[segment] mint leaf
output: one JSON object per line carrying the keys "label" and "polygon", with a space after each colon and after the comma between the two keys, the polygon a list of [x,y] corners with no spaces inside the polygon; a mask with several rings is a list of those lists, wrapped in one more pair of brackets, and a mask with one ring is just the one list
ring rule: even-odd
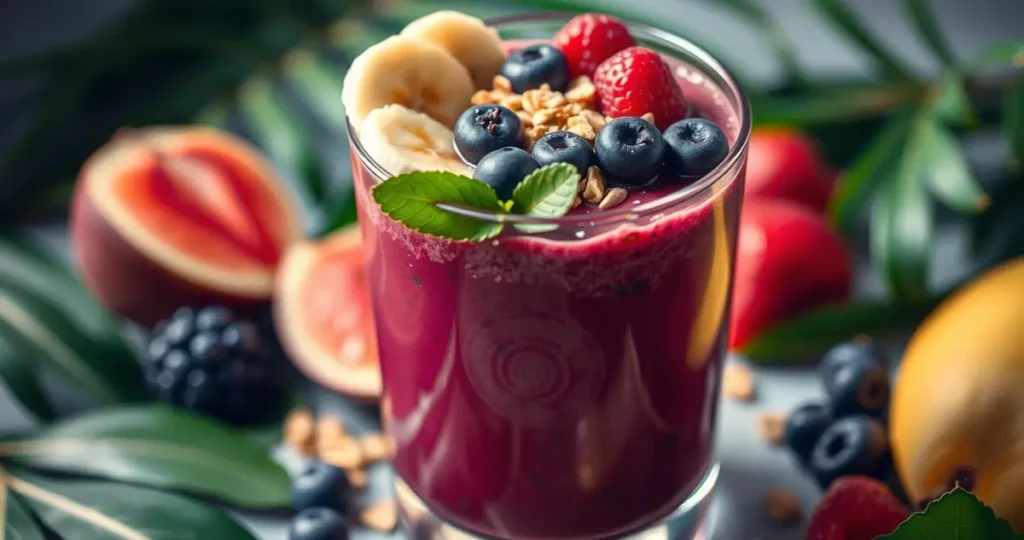
{"label": "mint leaf", "polygon": [[374,187],[372,191],[374,200],[380,205],[382,211],[394,220],[418,232],[455,240],[486,240],[499,234],[503,227],[502,223],[476,219],[444,209],[443,205],[500,213],[506,212],[494,189],[477,180],[447,172],[414,172],[393,177]]}
{"label": "mint leaf", "polygon": [[[577,195],[577,188],[580,178],[575,166],[565,163],[554,163],[538,169],[525,178],[515,189],[512,196],[514,212],[525,215],[539,217],[562,217],[570,210]],[[535,224],[517,224],[516,228],[524,232],[541,232],[553,230],[558,226]]]}
{"label": "mint leaf", "polygon": [[913,515],[891,534],[879,537],[875,540],[944,540],[965,539],[1010,540],[1023,538],[1014,533],[1009,523],[996,516],[992,509],[984,504],[972,494],[957,487],[937,500],[930,503],[924,511]]}

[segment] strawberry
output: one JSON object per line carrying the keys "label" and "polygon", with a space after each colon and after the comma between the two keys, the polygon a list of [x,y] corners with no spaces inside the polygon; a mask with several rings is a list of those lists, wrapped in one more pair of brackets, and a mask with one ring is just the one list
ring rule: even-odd
{"label": "strawberry", "polygon": [[686,117],[688,109],[683,93],[671,70],[656,52],[643,47],[631,47],[617,53],[602,63],[595,72],[594,81],[602,112],[610,117],[634,116],[638,117],[649,112],[653,114],[657,127],[663,131],[672,124]]}
{"label": "strawberry", "polygon": [[617,18],[602,14],[588,13],[574,17],[554,36],[553,41],[568,60],[572,77],[585,76],[592,77],[599,64],[621,50],[634,46],[636,43],[623,22]]}
{"label": "strawberry", "polygon": [[884,483],[864,476],[848,476],[837,479],[827,490],[811,517],[806,540],[872,540],[878,536],[892,533],[909,516],[909,512]]}

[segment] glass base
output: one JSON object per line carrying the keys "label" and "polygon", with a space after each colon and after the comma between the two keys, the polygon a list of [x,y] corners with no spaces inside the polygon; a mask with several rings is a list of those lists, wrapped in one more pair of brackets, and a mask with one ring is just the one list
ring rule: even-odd
{"label": "glass base", "polygon": [[[618,537],[623,540],[705,540],[709,538],[706,516],[719,475],[719,463],[714,463],[708,470],[701,482],[688,498],[672,513],[661,520],[633,533]],[[400,478],[396,477],[395,485],[401,520],[408,534],[409,540],[483,540],[487,537],[476,536],[443,521],[429,510],[426,506]]]}

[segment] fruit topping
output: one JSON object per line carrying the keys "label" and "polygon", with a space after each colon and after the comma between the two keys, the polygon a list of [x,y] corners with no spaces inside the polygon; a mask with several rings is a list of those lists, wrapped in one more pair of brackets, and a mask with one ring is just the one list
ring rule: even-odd
{"label": "fruit topping", "polygon": [[361,128],[364,120],[374,109],[394,104],[425,113],[445,126],[451,127],[469,102],[475,88],[468,71],[455,57],[444,49],[427,41],[403,36],[392,36],[372,46],[355,58],[344,79],[342,93],[342,101],[349,119],[356,126]]}
{"label": "fruit topping", "polygon": [[495,29],[487,26],[479,19],[457,11],[443,10],[426,15],[408,24],[399,34],[404,37],[430,42],[442,48],[458,60],[468,71],[476,88],[485,88],[498,73],[506,57],[499,35]]}
{"label": "fruit topping", "polygon": [[544,84],[548,84],[551,89],[558,92],[567,91],[570,81],[569,66],[566,58],[558,48],[548,44],[537,44],[524,47],[514,51],[507,56],[501,67],[500,73],[510,82],[512,90],[518,93],[523,93],[529,90],[540,88]]}
{"label": "fruit topping", "polygon": [[817,145],[807,136],[797,131],[784,128],[762,128],[753,131],[749,144],[744,193],[747,200],[755,198],[785,199],[803,205],[819,213],[824,213],[830,199],[836,174],[824,163]]}
{"label": "fruit topping", "polygon": [[292,507],[298,511],[319,507],[323,507],[335,509],[345,509],[352,490],[345,472],[339,467],[317,460],[313,460],[309,463],[293,478],[291,488]]}
{"label": "fruit topping", "polygon": [[881,474],[888,463],[888,441],[885,427],[875,419],[861,414],[838,419],[824,431],[812,450],[808,464],[809,471],[824,489],[841,476],[854,475],[862,475],[874,477]]}
{"label": "fruit topping", "polygon": [[456,123],[454,139],[456,147],[463,158],[470,163],[477,163],[486,155],[498,149],[506,147],[520,147],[522,143],[522,124],[515,112],[497,105],[477,105],[468,109],[461,115]]}
{"label": "fruit topping", "polygon": [[833,483],[823,496],[811,517],[806,536],[806,540],[873,540],[877,537],[894,532],[909,515],[908,511],[886,485],[876,480],[860,476],[852,476],[839,479]]}
{"label": "fruit topping", "polygon": [[657,52],[643,47],[632,47],[619,52],[600,64],[593,76],[601,111],[610,117],[636,117],[652,112],[659,128],[663,129],[686,117],[688,109],[682,90],[668,67]]}
{"label": "fruit topping", "polygon": [[607,178],[611,183],[631,187],[638,187],[649,183],[654,180],[661,168],[666,144],[661,134],[653,124],[638,117],[623,117],[612,120],[598,133],[594,144],[598,161]]}
{"label": "fruit topping", "polygon": [[567,59],[572,75],[592,77],[599,64],[620,51],[636,45],[636,41],[621,20],[608,15],[592,13],[587,13],[573,17],[553,38],[553,43],[560,49]]}
{"label": "fruit topping", "polygon": [[863,364],[881,367],[887,369],[889,364],[888,360],[884,352],[869,338],[857,338],[851,341],[840,343],[830,348],[822,357],[819,368],[822,380],[826,388],[826,393],[834,393],[832,386],[835,380],[835,372],[841,368],[853,364]]}
{"label": "fruit topping", "polygon": [[333,233],[324,240],[302,242],[288,251],[281,265],[274,297],[274,323],[283,346],[292,362],[307,376],[324,387],[355,398],[376,399],[380,397],[382,385],[376,346],[376,337],[369,295],[366,284],[364,250],[358,226],[353,225]]}
{"label": "fruit topping", "polygon": [[675,176],[694,177],[704,176],[716,168],[724,159],[728,153],[729,143],[725,134],[718,126],[709,120],[698,118],[689,118],[672,124],[664,133],[666,145],[665,165],[667,172]]}
{"label": "fruit topping", "polygon": [[888,370],[884,367],[865,361],[855,361],[840,366],[829,372],[823,382],[835,416],[839,417],[854,414],[862,414],[877,418],[883,417],[888,408],[890,393],[890,383]]}
{"label": "fruit topping", "polygon": [[294,517],[289,528],[288,540],[348,540],[349,536],[346,520],[337,512],[331,508],[318,507],[305,510]]}
{"label": "fruit topping", "polygon": [[806,403],[792,410],[786,418],[784,434],[784,440],[786,445],[797,457],[801,464],[807,464],[814,448],[824,432],[833,421],[829,410],[826,406],[815,403]]}
{"label": "fruit topping", "polygon": [[574,133],[565,131],[557,131],[546,135],[536,142],[531,150],[531,154],[541,166],[559,162],[568,163],[574,166],[582,177],[586,176],[591,166],[595,165],[597,161],[596,155],[590,144],[582,137]]}
{"label": "fruit topping", "polygon": [[212,306],[196,310],[189,308],[180,309],[169,319],[158,324],[146,347],[144,358],[147,384],[160,399],[170,404],[234,423],[242,423],[257,418],[273,400],[277,388],[265,347],[257,326],[248,321],[237,319],[232,312],[222,307]]}
{"label": "fruit topping", "polygon": [[521,148],[511,147],[506,147],[487,154],[477,165],[473,173],[474,178],[494,188],[501,200],[507,200],[511,199],[513,191],[518,184],[531,173],[540,167],[536,160],[527,152]]}
{"label": "fruit topping", "polygon": [[729,340],[731,349],[742,348],[764,330],[792,316],[814,307],[847,299],[852,283],[852,259],[840,236],[820,216],[800,205],[779,200],[755,199],[744,202],[740,223],[733,292]]}
{"label": "fruit topping", "polygon": [[470,169],[455,151],[453,134],[451,130],[427,115],[407,108],[401,105],[387,105],[369,113],[359,131],[360,143],[369,156],[392,175],[421,171],[444,171],[466,175],[470,175]]}
{"label": "fruit topping", "polygon": [[269,299],[275,271],[282,252],[303,234],[298,205],[265,158],[251,145],[232,135],[211,128],[150,128],[121,132],[91,157],[80,173],[71,210],[71,245],[85,284],[105,307],[147,328],[184,306],[218,303],[240,308],[257,307]]}

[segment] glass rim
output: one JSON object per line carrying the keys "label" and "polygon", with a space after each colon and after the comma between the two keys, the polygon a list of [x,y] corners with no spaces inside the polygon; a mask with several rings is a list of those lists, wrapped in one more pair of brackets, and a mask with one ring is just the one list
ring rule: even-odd
{"label": "glass rim", "polygon": [[[696,198],[713,185],[729,179],[729,173],[741,159],[748,144],[752,126],[751,109],[748,97],[731,72],[706,50],[685,38],[664,30],[641,23],[624,20],[631,33],[637,33],[645,39],[657,41],[675,51],[681,51],[697,59],[702,65],[697,67],[710,70],[723,79],[725,83],[725,89],[737,103],[740,125],[737,138],[723,161],[712,171],[689,185],[638,205],[624,205],[594,214],[567,215],[559,217],[539,217],[501,213],[445,204],[437,204],[443,210],[482,221],[537,225],[581,225],[589,227],[604,225],[618,221],[632,221],[644,216],[660,212],[679,204]],[[502,25],[526,22],[564,22],[578,13],[546,11],[494,17],[484,20],[485,24],[500,30]],[[346,128],[349,139],[362,165],[366,167],[378,183],[393,176],[364,150],[350,120],[346,114]]]}

